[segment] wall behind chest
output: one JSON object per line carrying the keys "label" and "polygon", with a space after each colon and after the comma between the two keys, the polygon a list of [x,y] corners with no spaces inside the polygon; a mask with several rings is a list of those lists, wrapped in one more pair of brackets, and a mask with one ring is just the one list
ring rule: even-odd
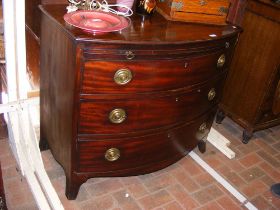
{"label": "wall behind chest", "polygon": [[33,90],[38,90],[39,88],[40,75],[39,66],[39,59],[40,46],[39,42],[40,38],[40,34],[41,28],[40,29],[41,19],[41,14],[38,7],[41,4],[66,4],[69,2],[66,0],[26,0],[25,3],[26,16],[25,14],[26,22],[26,41],[27,47],[26,45],[27,51],[27,70],[28,78],[30,78],[29,82]]}
{"label": "wall behind chest", "polygon": [[39,37],[40,27],[40,12],[38,6],[38,5],[43,4],[67,4],[67,0],[27,0],[29,1],[25,1],[26,15],[26,23],[29,28],[34,32],[37,37]]}

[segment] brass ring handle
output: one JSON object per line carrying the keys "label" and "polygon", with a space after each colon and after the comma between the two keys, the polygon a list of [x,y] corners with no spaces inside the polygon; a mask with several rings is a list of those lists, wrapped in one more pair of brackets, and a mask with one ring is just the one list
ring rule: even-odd
{"label": "brass ring handle", "polygon": [[116,71],[114,76],[114,80],[116,84],[120,85],[124,85],[129,83],[132,79],[132,74],[130,70],[128,69],[120,69]]}
{"label": "brass ring handle", "polygon": [[126,51],[125,53],[126,57],[128,60],[132,60],[135,56],[135,54],[131,51]]}
{"label": "brass ring handle", "polygon": [[114,161],[118,160],[120,157],[120,150],[116,148],[111,148],[107,150],[105,154],[105,159],[111,162]]}
{"label": "brass ring handle", "polygon": [[204,133],[205,132],[207,128],[207,124],[206,123],[202,123],[199,128],[199,132]]}
{"label": "brass ring handle", "polygon": [[226,59],[224,54],[222,54],[219,58],[217,62],[217,67],[219,68],[223,67],[223,66],[225,63]]}
{"label": "brass ring handle", "polygon": [[125,121],[126,118],[126,114],[125,110],[121,109],[122,108],[119,108],[112,110],[109,115],[109,119],[112,123],[119,124]]}
{"label": "brass ring handle", "polygon": [[211,101],[215,98],[216,94],[215,88],[212,88],[208,93],[208,100]]}

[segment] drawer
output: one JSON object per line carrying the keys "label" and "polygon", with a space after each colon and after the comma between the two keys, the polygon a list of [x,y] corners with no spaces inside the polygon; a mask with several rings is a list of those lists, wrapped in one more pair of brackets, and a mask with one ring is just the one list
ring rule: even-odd
{"label": "drawer", "polygon": [[162,130],[149,135],[131,137],[111,140],[109,139],[101,139],[87,138],[79,139],[77,149],[78,172],[85,172],[104,173],[109,173],[119,175],[118,171],[125,170],[130,171],[126,173],[122,172],[121,175],[136,175],[140,167],[142,172],[149,172],[153,170],[162,168],[181,158],[194,148],[199,140],[207,135],[212,123],[216,109],[216,106],[213,110],[191,122],[179,126],[169,130]]}
{"label": "drawer", "polygon": [[[207,53],[213,53],[222,50],[232,48],[234,45],[236,37],[226,37],[222,39],[214,39],[206,41],[196,42],[191,41],[186,43],[186,41],[183,34],[173,34],[177,30],[177,26],[171,26],[174,24],[168,24],[166,33],[167,34],[163,35],[166,40],[170,39],[174,39],[174,35],[177,36],[179,35],[178,43],[171,44],[161,43],[160,40],[152,43],[142,40],[138,42],[134,42],[133,44],[119,43],[109,44],[107,41],[106,44],[102,43],[93,43],[89,42],[84,45],[82,44],[78,44],[78,48],[82,51],[82,60],[126,60],[137,61],[142,60],[149,61],[153,60],[176,59],[185,58],[190,56],[199,55]],[[201,30],[200,26],[195,27],[194,26],[189,26],[190,30]],[[205,33],[220,33],[212,29]],[[228,30],[232,30],[231,26]],[[180,42],[179,39],[184,39]],[[156,34],[153,36],[157,36]],[[215,29],[219,30],[218,28]]]}
{"label": "drawer", "polygon": [[[179,88],[203,82],[216,75],[223,72],[227,63],[222,66],[224,51],[220,51],[202,56],[190,58],[174,60],[161,60],[139,61],[88,61],[84,63],[83,75],[81,85],[81,93],[84,94],[113,93],[133,93],[142,92],[159,91]],[[224,58],[226,62],[228,59]]]}
{"label": "drawer", "polygon": [[164,94],[144,94],[134,95],[134,98],[111,99],[109,97],[101,99],[100,97],[95,100],[83,100],[80,104],[78,134],[115,134],[126,133],[158,128],[167,126],[171,126],[180,122],[184,122],[192,120],[216,104],[220,96],[221,88],[223,77],[218,77],[218,78],[199,87],[191,90],[183,90],[175,92],[164,92]]}

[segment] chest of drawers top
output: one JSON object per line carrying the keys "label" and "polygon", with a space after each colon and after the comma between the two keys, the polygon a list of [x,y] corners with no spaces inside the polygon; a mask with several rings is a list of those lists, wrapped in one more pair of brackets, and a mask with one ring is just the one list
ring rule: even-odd
{"label": "chest of drawers top", "polygon": [[[145,18],[139,15],[135,14],[129,18],[130,20],[130,26],[118,32],[98,34],[94,35],[89,33],[86,33],[82,30],[69,25],[64,21],[63,17],[66,12],[66,5],[46,5],[41,7],[42,14],[49,16],[70,36],[79,43],[83,42],[84,43],[89,42],[93,44],[102,44],[106,41],[106,44],[112,43],[114,46],[108,46],[108,49],[118,47],[117,42],[124,48],[125,48],[124,44],[139,44],[138,50],[151,50],[156,48],[160,50],[157,45],[165,45],[166,47],[172,44],[178,44],[173,48],[179,50],[181,44],[188,44],[189,48],[196,48],[200,42],[209,42],[203,45],[207,47],[215,46],[218,44],[213,42],[213,40],[221,40],[232,36],[240,32],[240,28],[231,25],[221,26],[214,26],[168,21],[160,15],[156,13],[150,18]],[[180,51],[172,53],[176,54],[181,53]],[[223,40],[219,43],[223,46]]]}

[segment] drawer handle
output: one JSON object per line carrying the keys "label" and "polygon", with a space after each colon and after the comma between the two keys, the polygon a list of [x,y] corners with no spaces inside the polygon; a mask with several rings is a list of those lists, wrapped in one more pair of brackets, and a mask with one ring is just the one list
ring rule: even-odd
{"label": "drawer handle", "polygon": [[126,51],[125,53],[126,57],[128,60],[132,60],[135,56],[135,54],[131,51]]}
{"label": "drawer handle", "polygon": [[124,85],[129,83],[132,79],[132,74],[130,70],[128,69],[120,69],[116,71],[114,76],[114,80],[116,84],[120,85]]}
{"label": "drawer handle", "polygon": [[111,111],[109,115],[109,119],[112,123],[119,124],[125,121],[126,117],[126,113],[125,110],[118,108],[119,109],[115,109]]}
{"label": "drawer handle", "polygon": [[207,124],[206,123],[202,123],[199,128],[199,132],[204,133],[205,132],[207,128]]}
{"label": "drawer handle", "polygon": [[220,7],[219,9],[218,7],[218,12],[220,15],[227,14],[228,14],[229,10],[228,8],[224,7]]}
{"label": "drawer handle", "polygon": [[116,148],[111,148],[107,150],[105,154],[105,159],[111,162],[114,161],[118,160],[120,157],[120,150]]}
{"label": "drawer handle", "polygon": [[213,88],[209,91],[208,96],[208,100],[211,101],[215,98],[216,94],[216,92],[214,88]]}
{"label": "drawer handle", "polygon": [[223,66],[225,63],[225,56],[223,53],[219,58],[217,62],[217,67],[219,68],[223,67]]}

